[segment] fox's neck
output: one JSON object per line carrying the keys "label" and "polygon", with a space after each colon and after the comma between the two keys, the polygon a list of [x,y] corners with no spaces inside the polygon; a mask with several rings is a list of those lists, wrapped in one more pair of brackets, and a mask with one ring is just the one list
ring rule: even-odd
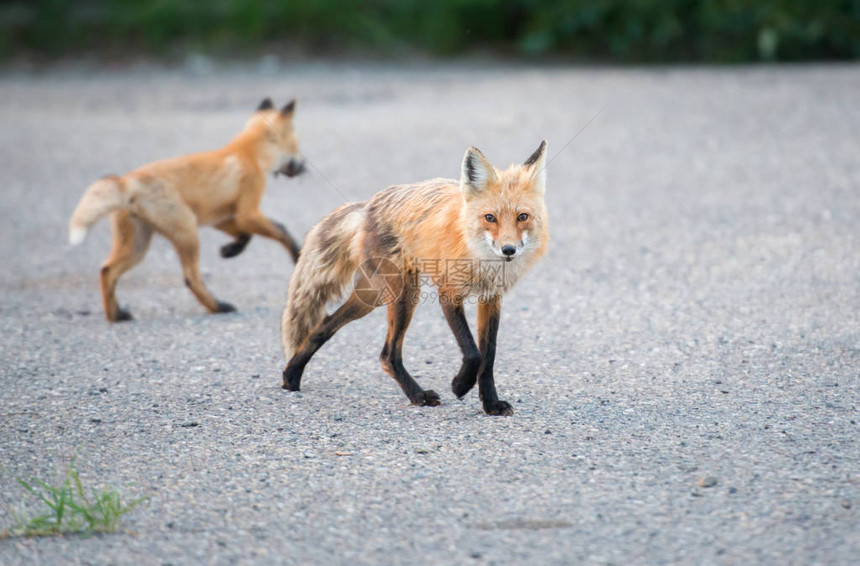
{"label": "fox's neck", "polygon": [[260,169],[265,173],[271,173],[280,165],[279,160],[279,153],[274,145],[266,141],[265,137],[266,133],[252,130],[245,130],[236,135],[231,141],[225,149],[231,152],[242,154],[257,164]]}

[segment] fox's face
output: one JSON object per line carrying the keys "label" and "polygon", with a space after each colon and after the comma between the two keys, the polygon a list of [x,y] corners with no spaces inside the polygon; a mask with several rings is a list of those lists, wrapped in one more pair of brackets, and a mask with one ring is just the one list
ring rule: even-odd
{"label": "fox's face", "polygon": [[462,164],[461,185],[465,200],[464,215],[469,246],[482,256],[495,257],[510,261],[523,257],[540,248],[546,237],[547,212],[544,206],[546,141],[543,141],[537,151],[521,165],[515,165],[504,171],[496,170],[478,149],[473,147],[468,149]]}
{"label": "fox's face", "polygon": [[296,176],[304,171],[305,161],[299,150],[299,141],[293,126],[293,119],[296,103],[295,98],[278,111],[267,97],[260,105],[257,110],[263,121],[266,129],[265,142],[274,154],[274,165],[273,170],[275,175],[284,174],[290,177]]}

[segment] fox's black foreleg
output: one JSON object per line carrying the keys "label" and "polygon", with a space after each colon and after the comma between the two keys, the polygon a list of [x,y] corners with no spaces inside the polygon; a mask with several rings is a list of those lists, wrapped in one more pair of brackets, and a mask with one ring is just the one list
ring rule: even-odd
{"label": "fox's black foreleg", "polygon": [[482,298],[478,308],[478,326],[479,344],[482,360],[478,380],[480,396],[485,412],[490,415],[513,415],[513,410],[510,404],[499,399],[494,383],[493,370],[496,347],[496,342],[500,318],[501,296]]}
{"label": "fox's black foreleg", "polygon": [[301,349],[292,356],[283,372],[283,379],[282,388],[294,391],[299,391],[303,370],[314,354],[341,328],[350,322],[360,318],[372,311],[375,307],[360,300],[354,293],[347,301],[332,314],[328,316],[317,326]]}
{"label": "fox's black foreleg", "polygon": [[413,404],[421,406],[436,406],[440,404],[440,396],[432,390],[423,390],[403,366],[402,347],[406,331],[410,323],[420,296],[420,286],[405,282],[399,297],[388,305],[388,333],[380,358],[383,369],[392,376]]}
{"label": "fox's black foreleg", "polygon": [[220,249],[221,256],[224,258],[232,258],[242,253],[250,241],[252,236],[246,233],[240,233],[233,242],[223,245]]}
{"label": "fox's black foreleg", "polygon": [[268,219],[271,223],[280,233],[282,242],[288,250],[294,262],[297,262],[301,251],[301,247],[287,230],[285,226],[281,223],[271,219]]}
{"label": "fox's black foreleg", "polygon": [[452,391],[459,399],[467,394],[476,383],[482,359],[481,354],[474,340],[467,321],[461,299],[442,294],[440,294],[440,303],[445,317],[454,335],[463,356],[462,363],[459,371],[452,381]]}

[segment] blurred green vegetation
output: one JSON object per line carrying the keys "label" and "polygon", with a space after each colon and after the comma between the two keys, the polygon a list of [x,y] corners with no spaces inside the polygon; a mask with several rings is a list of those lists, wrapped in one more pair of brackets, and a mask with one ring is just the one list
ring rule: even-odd
{"label": "blurred green vegetation", "polygon": [[162,55],[185,50],[252,51],[270,43],[298,47],[310,53],[341,54],[355,48],[384,55],[417,52],[446,56],[478,51],[518,56],[552,55],[579,61],[681,61],[734,62],[764,60],[852,59],[860,57],[860,0],[547,0],[255,0],[0,0],[0,53],[8,57],[18,52],[52,57],[84,51],[103,51],[119,54],[149,53]]}

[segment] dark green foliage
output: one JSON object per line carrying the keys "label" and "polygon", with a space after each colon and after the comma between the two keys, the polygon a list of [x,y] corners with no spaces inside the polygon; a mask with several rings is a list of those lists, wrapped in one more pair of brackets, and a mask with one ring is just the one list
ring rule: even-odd
{"label": "dark green foliage", "polygon": [[212,49],[253,48],[272,41],[336,54],[355,46],[385,54],[400,54],[405,48],[442,55],[457,54],[479,49],[510,55],[536,56],[550,54],[578,60],[619,61],[723,61],[848,59],[860,57],[860,0],[650,0],[302,0],[214,0],[206,2],[195,0],[0,0],[0,48],[9,53],[19,48],[50,56],[75,50],[119,48],[126,51],[141,49],[157,53],[174,46]]}

